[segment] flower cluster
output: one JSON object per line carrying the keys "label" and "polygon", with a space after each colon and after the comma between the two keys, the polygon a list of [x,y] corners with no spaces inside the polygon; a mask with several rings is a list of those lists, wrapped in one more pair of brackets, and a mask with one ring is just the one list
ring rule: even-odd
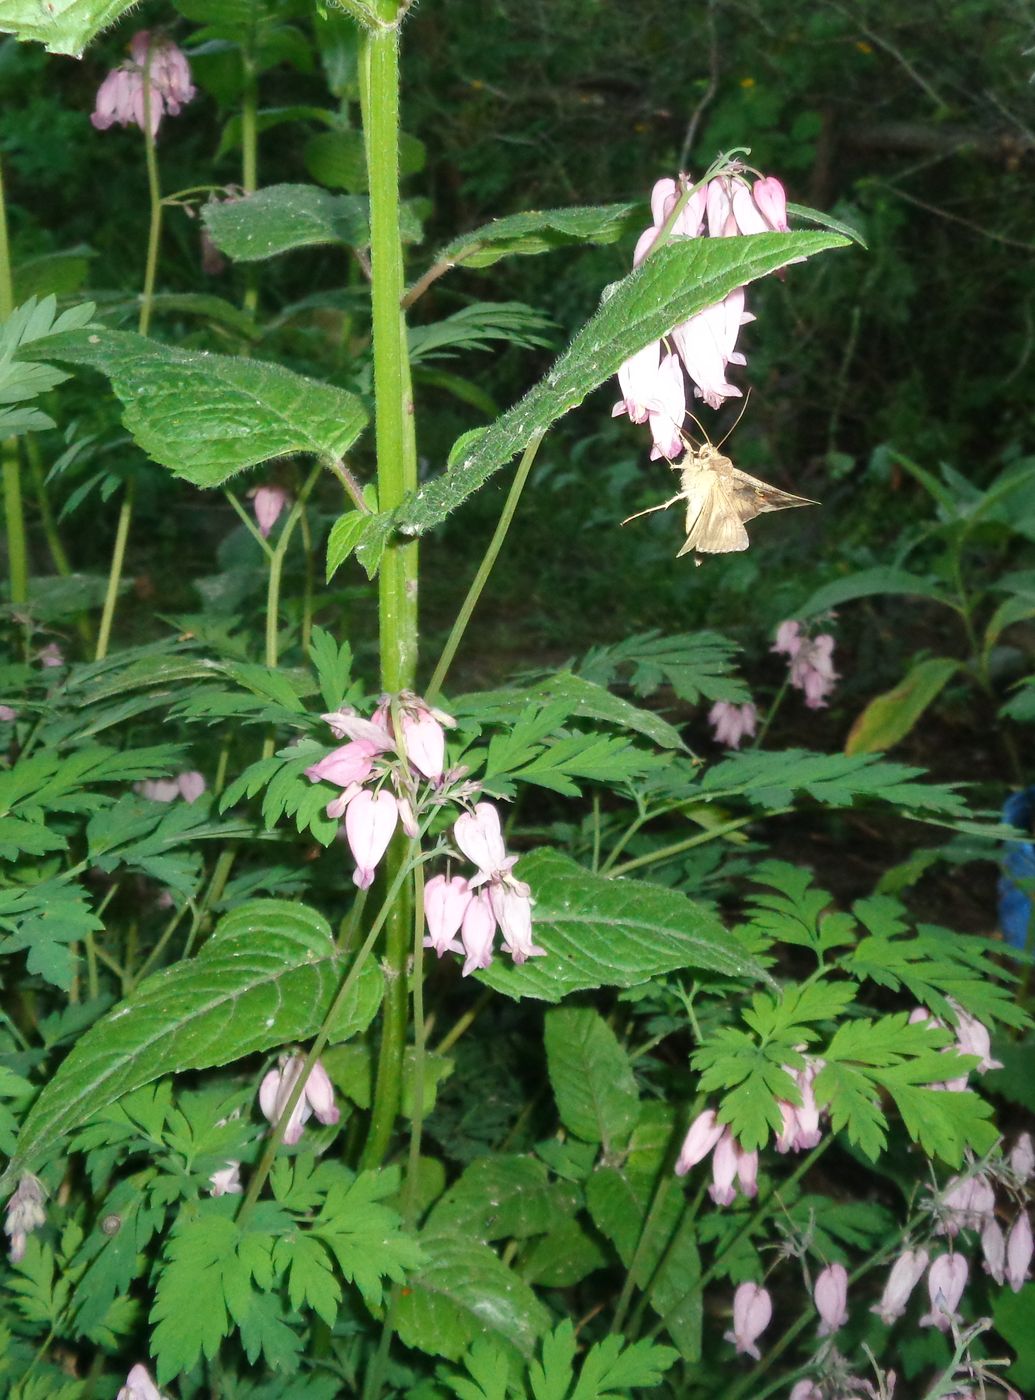
{"label": "flower cluster", "polygon": [[178,115],[182,106],[193,99],[195,92],[187,59],[175,43],[166,39],[154,39],[148,31],[140,31],[132,39],[130,45],[131,58],[108,74],[99,88],[91,121],[96,129],[105,130],[117,123],[124,127],[133,123],[143,130],[145,123],[145,83],[147,90],[146,108],[152,137],[156,134],[163,114]]}
{"label": "flower cluster", "polygon": [[385,696],[369,721],[347,708],[324,716],[336,738],[349,738],[347,742],[304,771],[311,782],[326,781],[342,789],[340,796],[329,803],[326,810],[331,819],[345,818],[345,833],[357,866],[353,879],[359,888],[367,889],[398,825],[411,837],[417,834],[415,803],[418,785],[413,772],[440,788],[444,778],[445,746],[444,726],[452,727],[456,721],[409,692],[402,692],[394,702]]}
{"label": "flower cluster", "polygon": [[789,681],[792,687],[804,693],[806,706],[811,709],[826,708],[826,698],[833,690],[839,675],[833,668],[832,657],[834,637],[826,632],[810,638],[802,635],[801,624],[795,620],[786,620],[779,625],[772,651],[786,655],[789,659]]}
{"label": "flower cluster", "polygon": [[712,726],[716,742],[737,749],[743,738],[755,736],[758,716],[755,705],[749,702],[739,706],[728,701],[717,701],[712,707],[709,713],[709,722]]}
{"label": "flower cluster", "polygon": [[758,1151],[744,1151],[727,1126],[718,1122],[715,1110],[708,1109],[701,1113],[690,1126],[676,1163],[675,1173],[682,1176],[711,1153],[713,1180],[709,1193],[713,1201],[720,1206],[729,1206],[736,1197],[735,1179],[745,1197],[752,1198],[757,1194]]}
{"label": "flower cluster", "polygon": [[454,823],[453,836],[459,849],[477,869],[472,878],[433,876],[425,886],[425,914],[428,930],[425,946],[433,948],[440,957],[448,950],[465,953],[463,975],[490,965],[497,926],[515,963],[521,964],[529,957],[544,956],[546,951],[534,944],[532,930],[532,900],[529,885],[515,877],[512,870],[517,858],[506,854],[498,812],[492,804],[479,801],[471,812],[463,812]]}
{"label": "flower cluster", "polygon": [[[957,1019],[955,1044],[945,1048],[945,1052],[974,1056],[979,1060],[973,1072],[982,1073],[992,1069],[1002,1068],[1002,1063],[991,1058],[991,1044],[989,1030],[978,1020],[970,1016],[955,1003],[950,1002]],[[939,1029],[945,1029],[945,1023],[923,1006],[917,1006],[910,1012],[909,1024],[923,1023]],[[929,1085],[933,1089],[961,1092],[968,1088],[969,1073],[954,1079]]]}
{"label": "flower cluster", "polygon": [[[694,384],[694,394],[716,409],[729,397],[741,397],[741,390],[727,380],[728,366],[746,364],[745,356],[735,349],[740,327],[755,318],[745,311],[745,292],[742,286],[729,293],[726,298],[672,329],[664,340],[651,343],[623,364],[618,374],[622,398],[613,410],[614,417],[625,413],[635,423],[649,423],[653,438],[652,459],[678,457],[683,449],[681,430],[686,411],[684,370]],[[787,229],[785,191],[779,181],[772,177],[756,180],[753,186],[735,169],[693,190],[685,200],[669,233],[673,238],[724,237]],[[669,177],[656,182],[651,195],[652,225],[641,234],[634,253],[634,267],[646,257],[686,189]]]}
{"label": "flower cluster", "polygon": [[[341,1111],[335,1106],[333,1085],[321,1062],[317,1060],[313,1065],[289,1119],[282,1140],[287,1145],[295,1145],[300,1141],[307,1121],[314,1115],[324,1126],[332,1126],[338,1123]],[[305,1056],[297,1054],[283,1058],[278,1066],[270,1070],[262,1080],[259,1091],[259,1103],[262,1113],[272,1125],[278,1122],[305,1066]],[[214,1189],[212,1194],[222,1194]]]}
{"label": "flower cluster", "polygon": [[418,835],[417,816],[428,805],[454,803],[464,808],[453,824],[453,838],[458,851],[476,868],[470,876],[435,874],[425,884],[424,907],[428,933],[424,944],[441,956],[452,951],[464,954],[463,975],[490,966],[497,929],[516,964],[546,953],[533,942],[531,891],[512,871],[518,857],[507,855],[498,811],[490,802],[476,801],[476,785],[464,781],[464,770],[445,770],[445,727],[455,725],[453,718],[405,691],[398,696],[383,698],[369,721],[346,709],[323,716],[337,737],[349,740],[304,771],[312,782],[327,781],[342,790],[325,808],[330,819],[344,818],[345,835],[356,862],[355,884],[367,889],[398,825],[411,837]]}
{"label": "flower cluster", "polygon": [[26,1173],[21,1176],[18,1186],[7,1203],[4,1230],[10,1240],[9,1257],[14,1264],[24,1257],[28,1234],[42,1226],[47,1218],[44,1206],[45,1192],[41,1182],[33,1175]]}

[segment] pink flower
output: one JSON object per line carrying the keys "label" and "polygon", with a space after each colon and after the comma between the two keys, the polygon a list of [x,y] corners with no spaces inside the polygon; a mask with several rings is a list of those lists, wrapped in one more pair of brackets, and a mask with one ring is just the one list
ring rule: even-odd
{"label": "pink flower", "polygon": [[655,340],[623,363],[618,372],[619,384],[623,398],[613,407],[612,416],[616,417],[626,414],[633,423],[641,424],[647,422],[650,404],[657,401],[657,383],[661,354],[661,343]]}
{"label": "pink flower", "polygon": [[983,1023],[953,1005],[957,1012],[956,1042],[960,1053],[978,1056],[979,1062],[975,1071],[981,1073],[1004,1066],[990,1057],[990,1033]]}
{"label": "pink flower", "polygon": [[847,1291],[848,1279],[846,1270],[843,1265],[836,1263],[824,1268],[817,1278],[814,1290],[814,1301],[820,1320],[818,1335],[827,1336],[839,1329],[848,1320]]}
{"label": "pink flower", "polygon": [[147,83],[151,134],[156,135],[163,114],[176,115],[195,95],[188,63],[182,51],[170,40],[154,40],[148,31],[141,31],[130,40],[131,60],[107,75],[98,92],[91,121],[96,129],[105,130],[115,123],[125,126],[132,123],[143,129],[145,121],[145,74]]}
{"label": "pink flower", "polygon": [[471,882],[472,889],[499,875],[509,873],[517,858],[507,856],[502,835],[499,813],[490,802],[478,802],[473,812],[461,814],[454,823],[453,832],[454,838],[461,851],[478,869],[477,877]]}
{"label": "pink flower", "polygon": [[51,642],[39,652],[38,659],[42,668],[57,668],[66,664],[64,655],[59,645],[55,642]]}
{"label": "pink flower", "polygon": [[734,1296],[732,1331],[724,1334],[725,1340],[732,1342],[739,1354],[746,1354],[758,1361],[760,1356],[757,1340],[771,1321],[772,1305],[770,1295],[766,1289],[754,1283],[743,1283],[738,1287]]}
{"label": "pink flower", "polygon": [[209,1177],[210,1187],[210,1193],[214,1198],[229,1194],[243,1194],[243,1187],[240,1174],[241,1165],[240,1161],[229,1160],[224,1167],[213,1172]]}
{"label": "pink flower", "polygon": [[804,1378],[793,1386],[789,1396],[789,1400],[823,1400],[823,1393],[814,1382]]}
{"label": "pink flower", "polygon": [[755,736],[757,724],[757,710],[754,704],[750,702],[740,706],[729,702],[719,701],[712,705],[708,718],[713,728],[715,741],[735,749],[739,748],[742,738]]}
{"label": "pink flower", "polygon": [[500,928],[504,943],[516,964],[520,964],[530,957],[545,956],[547,951],[534,944],[532,933],[532,903],[529,886],[508,874],[504,879],[492,882],[488,887],[489,902],[494,916]]}
{"label": "pink flower", "polygon": [[0,721],[5,722],[13,722],[17,717],[17,711],[6,705],[0,704]]}
{"label": "pink flower", "polygon": [[928,1276],[928,1289],[932,1310],[920,1319],[920,1327],[934,1326],[943,1332],[948,1332],[952,1323],[956,1318],[956,1309],[961,1298],[968,1278],[968,1264],[964,1256],[957,1254],[943,1254],[938,1257],[931,1266]]}
{"label": "pink flower", "polygon": [[987,1178],[982,1173],[971,1177],[951,1179],[941,1196],[939,1206],[940,1221],[934,1233],[955,1237],[961,1229],[980,1229],[986,1219],[993,1216],[995,1208],[995,1192]]}
{"label": "pink flower", "polygon": [[775,231],[788,232],[786,193],[780,181],[770,175],[756,181],[753,188],[754,201],[770,228]]}
{"label": "pink flower", "polygon": [[1027,1132],[1020,1134],[1014,1146],[1009,1155],[1009,1166],[1020,1184],[1026,1184],[1035,1170],[1035,1151],[1031,1136]]}
{"label": "pink flower", "polygon": [[808,1059],[804,1067],[796,1071],[784,1065],[785,1072],[793,1078],[801,1098],[801,1103],[798,1107],[778,1099],[783,1121],[782,1129],[773,1144],[778,1152],[810,1150],[817,1146],[822,1136],[820,1125],[821,1111],[818,1106],[812,1085],[824,1062],[820,1059]]}
{"label": "pink flower", "polygon": [[188,804],[194,803],[206,790],[206,782],[203,775],[195,769],[180,774],[176,780],[179,793]]}
{"label": "pink flower", "polygon": [[1006,1241],[1006,1261],[1005,1278],[1013,1292],[1019,1292],[1028,1276],[1033,1254],[1033,1236],[1030,1220],[1026,1211],[1022,1211],[1011,1229]]}
{"label": "pink flower", "polygon": [[757,1152],[746,1152],[739,1144],[728,1128],[725,1128],[715,1147],[712,1158],[713,1183],[709,1188],[709,1194],[716,1205],[725,1206],[732,1204],[736,1194],[733,1183],[736,1179],[744,1196],[751,1198],[757,1194]]}
{"label": "pink flower", "polygon": [[981,1242],[984,1259],[983,1268],[999,1286],[1003,1284],[1006,1259],[1006,1241],[1001,1227],[995,1217],[990,1217],[985,1223],[981,1232]]}
{"label": "pink flower", "polygon": [[496,923],[487,892],[480,889],[470,900],[464,913],[461,929],[462,944],[466,955],[462,975],[467,977],[474,969],[490,967]]}
{"label": "pink flower", "polygon": [[117,1393],[116,1400],[164,1400],[146,1367],[141,1364],[136,1364],[131,1369],[127,1377],[126,1383]]}
{"label": "pink flower", "polygon": [[802,645],[801,624],[795,620],[785,620],[779,624],[774,643],[770,650],[784,654],[791,658],[795,656]]}
{"label": "pink flower", "polygon": [[267,538],[280,515],[291,500],[290,493],[279,485],[263,485],[252,490],[249,494],[253,500],[253,508],[259,531],[263,538]]}
{"label": "pink flower", "polygon": [[381,750],[376,744],[367,739],[355,739],[337,748],[316,763],[305,769],[305,775],[311,782],[326,781],[343,788],[364,782],[370,777],[373,770],[373,760]]}
{"label": "pink flower", "polygon": [[673,329],[670,337],[690,377],[695,383],[697,396],[713,408],[718,408],[726,398],[742,396],[741,391],[726,379],[726,368],[732,353],[729,341],[727,315],[725,304],[719,303],[697,314]]}
{"label": "pink flower", "polygon": [[181,794],[178,779],[156,779],[142,781],[134,785],[134,789],[138,794],[151,801],[166,803],[176,800]]}
{"label": "pink flower", "polygon": [[376,868],[388,847],[398,822],[398,808],[396,798],[390,793],[383,790],[375,794],[362,789],[348,804],[345,814],[346,836],[357,866],[353,879],[358,888],[365,889],[372,884]]}
{"label": "pink flower", "polygon": [[[305,1122],[314,1114],[321,1123],[331,1127],[339,1121],[340,1113],[334,1103],[333,1085],[318,1059],[314,1064],[301,1094],[292,1112],[282,1139],[286,1145],[296,1145],[302,1136]],[[272,1125],[278,1122],[296,1085],[305,1063],[305,1056],[296,1053],[266,1074],[259,1088],[259,1103],[262,1113]]]}
{"label": "pink flower", "polygon": [[653,445],[650,456],[652,461],[662,458],[672,461],[679,457],[683,450],[681,428],[686,414],[685,389],[683,374],[678,357],[670,353],[661,358],[656,381],[656,397],[648,407],[648,422],[653,436]]}
{"label": "pink flower", "polygon": [[691,1167],[699,1163],[713,1150],[725,1131],[724,1125],[718,1123],[715,1110],[707,1109],[698,1115],[691,1124],[683,1143],[675,1168],[676,1174],[685,1175]]}
{"label": "pink flower", "polygon": [[908,1301],[916,1285],[928,1267],[929,1257],[926,1249],[907,1250],[898,1257],[889,1274],[880,1302],[871,1309],[887,1324],[891,1324],[905,1312]]}
{"label": "pink flower", "polygon": [[12,1263],[18,1263],[24,1257],[28,1234],[41,1227],[46,1222],[46,1212],[44,1206],[45,1192],[40,1179],[26,1172],[20,1178],[16,1189],[9,1199],[5,1208],[6,1215],[4,1230],[10,1241],[9,1256]]}
{"label": "pink flower", "polygon": [[439,874],[428,880],[424,890],[424,906],[428,935],[424,942],[426,947],[433,947],[440,957],[447,951],[462,951],[462,945],[456,939],[472,896],[468,881],[460,876],[454,876],[448,881],[444,875]]}
{"label": "pink flower", "polygon": [[407,758],[410,764],[427,779],[437,783],[443,777],[445,757],[445,735],[442,723],[456,724],[451,717],[430,708],[420,698],[414,697],[410,702],[404,701],[400,705],[402,735]]}

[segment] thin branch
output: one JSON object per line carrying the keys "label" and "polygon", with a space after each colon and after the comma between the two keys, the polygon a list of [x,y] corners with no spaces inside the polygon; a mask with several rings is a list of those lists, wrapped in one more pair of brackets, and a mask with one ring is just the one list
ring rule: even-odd
{"label": "thin branch", "polygon": [[897,188],[893,184],[883,181],[874,181],[876,187],[886,190],[901,199],[943,219],[960,225],[975,233],[992,241],[1030,253],[1035,251],[1035,243],[1021,241],[1007,236],[924,201]]}
{"label": "thin branch", "polygon": [[679,170],[685,170],[703,116],[718,91],[720,71],[719,48],[716,21],[716,11],[718,7],[718,0],[709,0],[707,12],[707,22],[709,37],[709,82],[691,116],[684,138],[679,159]]}

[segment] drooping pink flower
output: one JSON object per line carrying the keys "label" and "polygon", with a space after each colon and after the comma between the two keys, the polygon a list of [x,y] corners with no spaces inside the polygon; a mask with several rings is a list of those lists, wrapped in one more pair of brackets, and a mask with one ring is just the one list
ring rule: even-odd
{"label": "drooping pink flower", "polygon": [[382,790],[376,793],[362,790],[348,803],[345,814],[346,836],[357,867],[352,878],[359,889],[366,889],[372,884],[376,868],[388,847],[398,821],[398,808],[396,798],[389,792]]}
{"label": "drooping pink flower", "polygon": [[784,1070],[793,1079],[801,1097],[801,1104],[796,1106],[781,1100],[777,1100],[783,1120],[783,1126],[774,1143],[776,1150],[782,1153],[810,1150],[817,1146],[822,1136],[820,1125],[821,1112],[816,1101],[813,1084],[824,1063],[821,1059],[809,1057],[802,1068],[794,1069],[785,1065]]}
{"label": "drooping pink flower", "polygon": [[546,956],[546,950],[536,945],[533,940],[532,927],[532,904],[530,888],[527,884],[508,874],[504,879],[491,882],[488,887],[490,907],[498,924],[506,947],[516,964],[522,964],[528,957]]}
{"label": "drooping pink flower", "polygon": [[354,739],[337,748],[316,763],[305,769],[305,776],[312,782],[327,781],[345,789],[353,784],[362,784],[372,775],[374,758],[383,750],[376,744],[367,739]]}
{"label": "drooping pink flower", "polygon": [[134,785],[134,790],[140,795],[149,800],[163,803],[172,802],[181,796],[178,779],[155,779],[144,780]]}
{"label": "drooping pink flower", "polygon": [[1005,1278],[1013,1292],[1019,1292],[1029,1274],[1033,1253],[1033,1237],[1031,1224],[1027,1211],[1022,1211],[1013,1225],[1007,1238]]}
{"label": "drooping pink flower", "polygon": [[0,704],[0,721],[5,722],[13,722],[17,717],[17,711],[10,707],[4,704]]}
{"label": "drooping pink flower", "polygon": [[498,810],[489,802],[478,802],[472,812],[464,812],[456,819],[453,829],[454,838],[461,851],[477,868],[477,875],[470,887],[475,888],[496,876],[508,872],[516,862],[517,857],[507,857]]}
{"label": "drooping pink flower", "polygon": [[994,1188],[983,1172],[965,1178],[955,1177],[949,1181],[941,1195],[938,1208],[939,1220],[934,1233],[955,1237],[961,1229],[980,1230],[986,1220],[994,1215],[996,1201]]}
{"label": "drooping pink flower", "polygon": [[613,406],[612,417],[627,415],[633,423],[640,424],[647,422],[650,404],[657,400],[657,380],[661,357],[661,343],[655,340],[636,353],[619,367],[618,376],[622,399]]}
{"label": "drooping pink flower", "polygon": [[724,1125],[718,1122],[715,1110],[707,1109],[698,1115],[691,1124],[684,1140],[675,1168],[676,1174],[682,1176],[712,1152],[725,1130]]}
{"label": "drooping pink flower", "polygon": [[1020,1134],[1008,1157],[1010,1168],[1020,1184],[1026,1184],[1035,1172],[1035,1148],[1030,1134],[1026,1132]]}
{"label": "drooping pink flower", "polygon": [[1002,1063],[991,1058],[990,1034],[988,1028],[976,1018],[972,1017],[954,1004],[958,1019],[956,1031],[956,1042],[959,1052],[977,1056],[979,1061],[975,1071],[981,1073],[1003,1067]]}
{"label": "drooping pink flower", "polygon": [[739,1188],[744,1196],[750,1199],[757,1196],[758,1150],[747,1151],[737,1144],[737,1176]]}
{"label": "drooping pink flower", "polygon": [[193,99],[195,93],[187,58],[174,42],[161,39],[154,41],[147,31],[140,31],[131,41],[130,48],[133,59],[142,70],[147,66],[150,50],[150,80],[163,102],[166,111],[171,115],[178,115],[182,106]]}
{"label": "drooping pink flower", "polygon": [[24,1256],[28,1235],[46,1223],[46,1212],[44,1206],[45,1192],[41,1182],[33,1174],[23,1173],[16,1189],[9,1199],[5,1208],[6,1215],[4,1229],[10,1240],[9,1256],[12,1263],[18,1263]]}
{"label": "drooping pink flower", "polygon": [[459,876],[454,876],[448,881],[444,875],[439,874],[428,880],[424,890],[424,908],[428,934],[424,941],[425,946],[434,948],[440,958],[447,951],[463,951],[463,946],[457,939],[472,894],[467,880]]}
{"label": "drooping pink flower", "polygon": [[739,706],[731,702],[717,701],[712,706],[708,716],[709,722],[712,726],[716,742],[737,749],[744,737],[753,737],[756,732],[757,722],[757,710],[754,704],[749,702]]}
{"label": "drooping pink flower", "polygon": [[39,664],[44,668],[57,668],[65,665],[65,658],[61,647],[55,642],[51,642],[41,649],[38,655]]}
{"label": "drooping pink flower", "polygon": [[718,408],[726,398],[742,396],[741,390],[727,380],[726,369],[732,352],[725,353],[729,344],[726,309],[722,302],[693,315],[672,330],[670,337],[690,378],[694,382],[696,395],[713,408]]}
{"label": "drooping pink flower", "polygon": [[[126,65],[111,71],[102,82],[96,96],[95,107],[90,119],[95,129],[106,130],[115,123],[124,127],[132,123],[144,128],[143,97],[143,74],[133,66]],[[160,111],[151,111],[151,129],[153,135],[160,120]]]}
{"label": "drooping pink flower", "polygon": [[652,461],[662,458],[672,461],[679,457],[683,450],[681,428],[686,414],[685,385],[679,359],[674,353],[662,356],[656,380],[656,397],[648,406],[648,422],[654,440],[650,455]]}
{"label": "drooping pink flower", "polygon": [[838,1262],[823,1269],[817,1277],[814,1290],[814,1302],[821,1321],[817,1335],[830,1336],[848,1321],[847,1296],[848,1277],[846,1269]]}
{"label": "drooping pink flower", "polygon": [[179,794],[189,805],[193,803],[205,792],[207,784],[204,777],[198,770],[189,770],[180,774],[176,780]]}
{"label": "drooping pink flower", "polygon": [[991,1217],[984,1222],[981,1233],[981,1242],[984,1259],[983,1268],[999,1286],[1003,1284],[1006,1259],[1006,1240],[1002,1229],[995,1217]]}
{"label": "drooping pink flower", "polygon": [[733,1203],[736,1193],[733,1183],[737,1181],[743,1194],[750,1198],[757,1194],[757,1152],[744,1150],[729,1129],[725,1127],[714,1149],[712,1157],[712,1169],[713,1181],[708,1192],[715,1204],[725,1207]]}
{"label": "drooping pink flower", "polygon": [[808,1379],[804,1379],[797,1382],[792,1388],[787,1400],[823,1400],[823,1393],[814,1382]]}
{"label": "drooping pink flower", "polygon": [[920,1319],[920,1327],[933,1326],[943,1332],[948,1332],[956,1316],[956,1310],[966,1285],[969,1271],[966,1258],[958,1253],[940,1255],[931,1265],[928,1275],[928,1290],[932,1309]]}
{"label": "drooping pink flower", "polygon": [[146,1367],[138,1363],[132,1367],[127,1377],[125,1385],[117,1392],[116,1400],[164,1400]]}
{"label": "drooping pink flower", "polygon": [[268,537],[280,515],[291,500],[291,494],[284,488],[273,483],[254,488],[249,494],[252,498],[255,517],[259,531],[264,539]]}
{"label": "drooping pink flower", "polygon": [[880,1302],[871,1309],[889,1326],[905,1313],[910,1296],[929,1265],[929,1255],[925,1249],[905,1250],[898,1258],[890,1271]]}
{"label": "drooping pink flower", "polygon": [[779,624],[771,651],[784,654],[791,658],[795,657],[802,644],[801,625],[797,620],[789,619]]}
{"label": "drooping pink flower", "polygon": [[746,1354],[757,1360],[761,1359],[757,1341],[771,1320],[772,1306],[770,1295],[766,1289],[754,1283],[743,1283],[738,1287],[734,1296],[732,1331],[725,1333],[723,1337],[734,1345],[738,1354]]}
{"label": "drooping pink flower", "polygon": [[479,889],[471,898],[465,910],[461,927],[461,938],[465,954],[462,976],[467,976],[476,969],[490,967],[496,923],[487,892]]}
{"label": "drooping pink flower", "polygon": [[236,1160],[228,1160],[224,1167],[213,1172],[209,1177],[210,1187],[210,1194],[214,1197],[233,1194],[243,1194],[243,1186],[240,1174],[241,1162]]}
{"label": "drooping pink flower", "polygon": [[[282,1139],[286,1145],[295,1145],[301,1138],[305,1124],[314,1113],[321,1123],[330,1126],[339,1122],[340,1112],[335,1105],[333,1087],[323,1065],[317,1060],[313,1066],[302,1092],[291,1114]],[[271,1125],[278,1122],[304,1068],[305,1056],[296,1053],[266,1074],[259,1088],[259,1102],[261,1110]]]}
{"label": "drooping pink flower", "polygon": [[407,759],[426,779],[438,783],[443,775],[445,759],[445,736],[443,724],[454,725],[455,721],[441,711],[429,707],[417,696],[410,701],[402,700],[400,706],[400,720]]}

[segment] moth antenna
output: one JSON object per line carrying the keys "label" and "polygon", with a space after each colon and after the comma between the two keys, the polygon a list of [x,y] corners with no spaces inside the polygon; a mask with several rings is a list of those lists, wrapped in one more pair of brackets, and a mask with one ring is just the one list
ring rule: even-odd
{"label": "moth antenna", "polygon": [[721,448],[738,426],[746,411],[750,397],[751,389],[749,388],[744,398],[743,406],[734,422],[716,446]]}
{"label": "moth antenna", "polygon": [[696,416],[687,409],[686,414],[697,426],[702,436],[704,442],[710,442],[709,436],[704,426]]}

